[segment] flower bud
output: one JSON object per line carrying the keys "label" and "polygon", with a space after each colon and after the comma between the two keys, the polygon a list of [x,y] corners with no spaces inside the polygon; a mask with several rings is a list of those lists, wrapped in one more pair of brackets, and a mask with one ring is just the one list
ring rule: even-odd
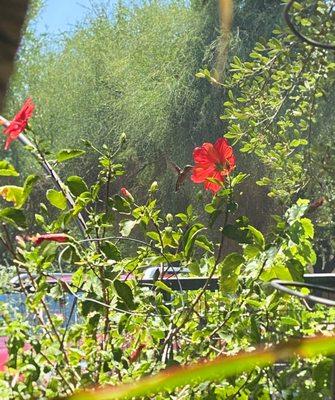
{"label": "flower bud", "polygon": [[36,246],[38,246],[39,245],[45,241],[52,241],[60,243],[62,243],[66,242],[70,240],[70,238],[67,234],[63,233],[49,233],[47,234],[41,234],[43,235],[38,234],[35,236],[30,237],[30,241]]}
{"label": "flower bud", "polygon": [[123,186],[120,190],[121,193],[124,198],[126,198],[132,202],[134,201],[134,199],[130,192],[124,187]]}
{"label": "flower bud", "polygon": [[123,143],[121,144],[125,143],[127,138],[125,133],[122,133],[120,136],[120,143]]}
{"label": "flower bud", "polygon": [[173,221],[173,215],[170,213],[169,212],[166,216],[166,220],[168,223],[172,223]]}
{"label": "flower bud", "polygon": [[158,185],[157,181],[154,181],[151,185],[150,189],[149,190],[150,193],[155,193],[158,189]]}

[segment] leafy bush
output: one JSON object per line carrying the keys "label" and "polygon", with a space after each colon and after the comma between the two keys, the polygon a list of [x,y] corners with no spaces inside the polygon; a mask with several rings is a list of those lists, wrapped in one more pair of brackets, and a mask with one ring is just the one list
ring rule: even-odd
{"label": "leafy bush", "polygon": [[[2,160],[0,171],[7,181],[0,188],[4,206],[0,212],[2,244],[16,270],[17,280],[11,281],[24,299],[24,315],[10,304],[1,304],[1,336],[6,337],[9,358],[1,375],[1,390],[10,398],[53,398],[72,395],[83,388],[128,383],[150,374],[151,390],[136,392],[159,399],[170,398],[218,399],[237,398],[330,398],[331,358],[321,355],[321,351],[333,352],[333,340],[313,339],[280,347],[282,343],[319,334],[330,335],[333,329],[334,311],[276,292],[270,284],[273,279],[302,281],[304,272],[311,270],[317,259],[313,244],[322,227],[333,230],[332,207],[322,209],[315,228],[310,218],[326,202],[323,198],[313,203],[300,197],[323,195],[331,206],[333,193],[316,192],[314,178],[321,181],[320,188],[332,183],[328,144],[332,142],[327,130],[323,130],[324,149],[312,135],[318,105],[327,116],[319,101],[333,82],[332,54],[297,39],[290,32],[278,30],[275,37],[256,45],[249,61],[233,60],[229,77],[223,84],[211,70],[203,68],[197,75],[228,91],[223,118],[227,121],[226,137],[234,141],[233,150],[222,137],[212,144],[212,137],[193,153],[195,165],[178,172],[180,181],[188,182],[188,177],[212,192],[196,197],[197,207],[186,204],[183,211],[161,210],[160,198],[166,196],[166,188],[158,179],[137,193],[128,186],[123,163],[145,154],[153,159],[155,151],[169,140],[165,133],[156,137],[153,132],[160,127],[169,128],[163,113],[175,96],[171,74],[180,70],[185,91],[176,103],[190,97],[188,73],[182,74],[185,62],[195,67],[194,55],[180,38],[189,35],[182,23],[188,18],[185,10],[177,3],[160,6],[154,3],[131,11],[121,7],[112,25],[103,15],[86,29],[79,30],[74,38],[66,43],[60,65],[48,53],[45,66],[73,65],[74,53],[90,78],[88,86],[81,84],[80,77],[69,83],[71,101],[63,105],[56,81],[46,87],[58,94],[41,108],[42,90],[38,96],[37,116],[27,131],[31,144],[20,134],[23,125],[2,120],[11,133],[26,144],[38,164],[42,164],[57,185],[42,192],[42,203],[32,196],[37,180],[36,175],[18,177],[17,169],[7,160]],[[282,205],[283,213],[274,216],[262,215],[271,221],[271,227],[262,233],[238,207],[241,191],[254,186],[251,178],[241,169],[239,145],[243,154],[250,154],[260,177],[258,184],[269,186],[271,195]],[[308,33],[328,39],[333,37],[329,23],[328,2],[319,1],[316,12],[309,1],[304,8],[296,5],[293,12],[294,21]],[[173,374],[180,380],[162,381],[158,389],[155,374],[169,367],[190,364],[195,360],[206,360],[196,382],[186,381],[183,386],[178,370]],[[231,372],[210,370],[218,356],[225,355],[232,362],[240,351],[250,352],[262,344],[266,347],[255,365],[255,354],[241,356],[246,364]],[[107,136],[106,115],[127,126],[123,129],[113,128],[113,139],[106,146],[90,134],[100,127]],[[96,59],[91,53],[107,35],[114,38],[106,58]],[[48,132],[55,126],[70,135],[65,149],[60,138],[45,139],[44,128]],[[182,277],[202,278],[200,289],[192,291],[181,290]],[[135,75],[143,80],[136,98],[126,79]],[[172,90],[155,108],[162,78]],[[138,147],[138,155],[125,148],[124,129]],[[155,44],[167,37],[167,54],[147,45],[152,40]],[[175,70],[169,57],[182,48],[181,61]],[[73,272],[71,278],[50,283],[57,272],[63,274]],[[140,112],[148,120],[136,131],[135,119]],[[113,51],[119,54],[117,69],[109,69]],[[290,361],[277,361],[291,349],[297,355]],[[156,20],[160,20],[167,36],[158,38]],[[93,162],[96,175],[87,179],[85,168]],[[81,145],[74,135],[80,126],[86,142]],[[116,101],[108,103],[100,94],[112,92]],[[149,267],[154,267],[152,281],[144,283]],[[29,201],[34,203],[34,224],[27,223],[31,217]],[[54,306],[61,303],[66,310],[57,315]],[[82,103],[89,106],[90,113],[79,113]],[[162,75],[152,68],[157,56]],[[157,170],[166,168],[160,153]],[[146,45],[137,47],[137,39],[144,37]],[[142,96],[148,101],[146,107],[136,101]],[[100,68],[106,73],[106,81],[101,81]],[[148,62],[143,50],[154,55]],[[149,25],[154,31],[142,31],[141,27]],[[56,68],[62,82],[64,70]],[[188,151],[178,141],[180,152]],[[127,100],[118,101],[116,93]],[[217,290],[209,290],[214,281]],[[76,174],[68,175],[73,166]]]}
{"label": "leafy bush", "polygon": [[[172,365],[182,365],[196,359],[211,359],[223,354],[232,355],[243,349],[251,349],[263,343],[279,343],[291,337],[298,338],[330,331],[325,321],[334,314],[321,308],[310,311],[301,302],[275,292],[268,284],[273,279],[302,280],[303,272],[317,260],[312,245],[314,230],[308,215],[311,209],[308,201],[299,199],[282,217],[276,216],[273,231],[266,237],[249,223],[248,217],[234,217],[236,210],[235,193],[248,175],[235,171],[235,157],[225,139],[219,139],[214,145],[206,143],[195,151],[192,178],[213,192],[212,201],[203,207],[207,218],[199,218],[190,205],[185,212],[174,215],[162,213],[157,206],[158,183],[154,182],[149,189],[145,203],[139,204],[129,191],[123,187],[120,194],[110,195],[110,187],[123,176],[124,171],[117,159],[124,141],[121,135],[118,147],[97,149],[90,141],[85,145],[99,155],[99,179],[91,185],[78,176],[70,176],[61,185],[51,164],[53,159],[63,164],[85,156],[84,151],[66,149],[46,157],[35,143],[29,147],[40,163],[48,165],[59,188],[48,191],[35,219],[41,233],[34,236],[15,236],[15,231],[24,229],[25,223],[23,209],[36,178],[28,177],[23,186],[8,185],[1,188],[2,198],[14,206],[3,209],[0,215],[4,230],[2,241],[11,253],[18,275],[17,285],[25,301],[25,316],[18,314],[17,305],[2,304],[1,335],[7,337],[9,359],[2,374],[2,385],[10,398],[49,398],[69,395],[81,387],[128,382],[144,375],[152,374]],[[246,396],[269,398],[271,393],[280,396],[328,396],[329,390],[330,359],[321,356],[309,361],[297,360],[285,366],[276,365],[253,369],[246,374],[217,383],[209,382],[177,389],[176,394],[198,398],[225,398],[242,393]],[[199,290],[189,292],[172,290],[165,274],[176,276],[177,285],[183,274],[204,277],[206,281]],[[150,286],[141,283],[147,267],[158,267]],[[222,258],[223,249],[227,240],[233,240],[240,249]],[[74,271],[70,280],[61,279],[50,285],[50,278],[57,272],[63,274],[70,269]],[[211,240],[208,233],[216,221],[220,236],[219,242]],[[209,292],[208,287],[215,275],[219,277],[218,291]],[[61,302],[67,311],[56,315],[54,306]],[[21,130],[15,118],[11,124],[17,135]],[[3,170],[15,171],[14,167],[6,163]],[[103,202],[99,196],[103,189],[106,195]],[[166,394],[156,394],[156,398],[166,398]]]}

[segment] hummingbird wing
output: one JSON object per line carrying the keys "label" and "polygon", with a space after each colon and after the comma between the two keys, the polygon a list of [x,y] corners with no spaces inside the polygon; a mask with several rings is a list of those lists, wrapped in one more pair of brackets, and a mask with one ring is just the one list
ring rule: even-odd
{"label": "hummingbird wing", "polygon": [[182,169],[175,163],[169,159],[167,159],[167,163],[170,168],[171,169],[176,173],[179,175],[182,171]]}
{"label": "hummingbird wing", "polygon": [[183,184],[188,177],[189,177],[192,172],[193,166],[189,165],[188,165],[186,166],[185,166],[181,173],[178,176],[176,183],[175,191],[177,192]]}

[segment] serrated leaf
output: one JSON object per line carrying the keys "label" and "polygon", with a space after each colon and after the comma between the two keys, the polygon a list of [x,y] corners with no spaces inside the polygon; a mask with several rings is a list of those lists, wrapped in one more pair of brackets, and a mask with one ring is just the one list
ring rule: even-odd
{"label": "serrated leaf", "polygon": [[314,229],[313,224],[310,219],[306,218],[301,218],[300,222],[303,227],[305,234],[307,237],[312,238],[314,237]]}

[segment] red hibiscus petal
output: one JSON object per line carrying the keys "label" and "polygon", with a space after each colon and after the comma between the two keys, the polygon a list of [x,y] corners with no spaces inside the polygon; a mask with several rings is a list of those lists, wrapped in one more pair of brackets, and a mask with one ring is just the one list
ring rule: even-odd
{"label": "red hibiscus petal", "polygon": [[32,116],[35,106],[31,98],[28,98],[23,105],[19,112],[15,116],[8,126],[3,132],[8,136],[5,146],[6,151],[9,147],[11,142],[17,138],[20,134],[22,132],[26,129],[28,123],[28,119]]}
{"label": "red hibiscus petal", "polygon": [[10,145],[14,139],[10,136],[8,136],[6,140],[4,149],[7,150],[9,149]]}
{"label": "red hibiscus petal", "polygon": [[[195,148],[193,152],[193,156],[195,164],[192,171],[191,180],[196,183],[204,183],[205,190],[209,190],[214,194],[221,189],[225,179],[231,172],[235,168],[236,162],[232,147],[228,143],[227,139],[223,138],[219,138],[214,144],[209,143],[205,143],[200,147]],[[208,178],[216,179],[219,182],[211,182]]]}
{"label": "red hibiscus petal", "polygon": [[212,163],[216,164],[220,161],[218,152],[217,151],[211,143],[205,143],[200,147],[195,148],[194,152],[193,153],[194,162],[197,164],[207,164]]}
{"label": "red hibiscus petal", "polygon": [[214,146],[217,151],[219,155],[220,161],[220,163],[225,164],[225,163],[228,159],[232,157],[233,153],[232,147],[230,146],[229,145],[227,139],[223,138],[219,138],[215,143]]}
{"label": "red hibiscus petal", "polygon": [[[212,182],[207,180],[204,184],[205,189],[208,190],[213,191],[211,192],[215,193],[222,188],[222,187],[223,186],[218,183]],[[208,176],[208,178],[216,179],[218,182],[222,182],[225,180],[219,171],[215,171],[211,176]]]}
{"label": "red hibiscus petal", "polygon": [[205,189],[211,191],[213,193],[217,193],[222,187],[221,185],[211,182],[207,181],[204,185]]}
{"label": "red hibiscus petal", "polygon": [[229,164],[229,171],[233,170],[236,166],[236,159],[233,153],[228,159],[227,157],[227,160]]}
{"label": "red hibiscus petal", "polygon": [[208,166],[210,167],[205,168],[201,165],[196,165],[193,169],[191,180],[196,183],[201,183],[205,181],[209,176],[212,176],[215,171],[215,166],[213,165]]}
{"label": "red hibiscus petal", "polygon": [[53,234],[46,234],[38,235],[34,237],[31,238],[31,240],[34,244],[36,247],[45,241],[53,241],[61,243],[66,242],[69,240],[69,236],[67,234],[61,233],[57,233]]}

